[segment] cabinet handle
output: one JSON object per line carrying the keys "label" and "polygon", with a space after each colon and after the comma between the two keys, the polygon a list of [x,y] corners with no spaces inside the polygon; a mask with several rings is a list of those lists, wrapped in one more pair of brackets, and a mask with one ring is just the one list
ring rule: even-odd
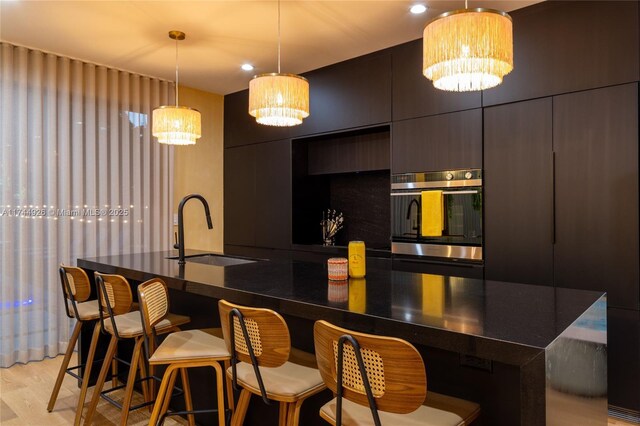
{"label": "cabinet handle", "polygon": [[552,183],[551,181],[552,189],[552,244],[555,245],[556,241],[556,181],[556,155],[555,151],[552,151]]}

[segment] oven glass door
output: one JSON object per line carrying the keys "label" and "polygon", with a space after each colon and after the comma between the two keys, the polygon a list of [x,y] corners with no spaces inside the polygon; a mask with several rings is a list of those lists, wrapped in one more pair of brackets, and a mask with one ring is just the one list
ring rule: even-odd
{"label": "oven glass door", "polygon": [[422,237],[421,210],[421,190],[394,190],[391,195],[393,224],[392,237],[393,242],[412,242],[432,244],[482,246],[482,187],[468,187],[459,189],[449,188],[443,191],[444,223],[444,229],[441,237]]}

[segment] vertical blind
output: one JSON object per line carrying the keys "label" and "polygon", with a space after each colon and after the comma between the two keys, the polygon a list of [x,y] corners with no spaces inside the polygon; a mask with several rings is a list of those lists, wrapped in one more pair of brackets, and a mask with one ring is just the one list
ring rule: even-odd
{"label": "vertical blind", "polygon": [[150,119],[152,108],[172,102],[172,85],[167,82],[1,42],[0,74],[0,247],[2,258],[0,262],[0,367],[57,355],[64,350],[69,338],[71,322],[65,315],[57,269],[61,263],[75,265],[77,258],[124,253],[165,250],[171,246],[171,231],[173,176],[173,148],[155,143],[150,134]]}

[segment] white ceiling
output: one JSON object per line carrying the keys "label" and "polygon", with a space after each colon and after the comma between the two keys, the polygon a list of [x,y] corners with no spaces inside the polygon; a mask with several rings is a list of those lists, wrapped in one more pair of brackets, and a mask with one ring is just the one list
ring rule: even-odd
{"label": "white ceiling", "polygon": [[[277,71],[277,2],[272,0],[254,1],[247,0],[225,1],[114,1],[98,0],[66,1],[0,0],[0,39],[9,42],[142,74],[172,80],[175,76],[175,43],[166,35],[170,29],[186,32],[187,39],[179,43],[180,84],[219,94],[225,94],[244,89],[254,74]],[[300,73],[422,37],[424,24],[437,14],[464,7],[463,1],[422,1],[430,7],[423,15],[411,15],[408,10],[415,1],[393,0],[389,1],[283,0],[281,4],[282,54],[282,72]],[[487,7],[510,11],[536,3],[540,0],[469,1],[469,7]],[[255,66],[255,71],[242,71],[239,66],[247,61]]]}

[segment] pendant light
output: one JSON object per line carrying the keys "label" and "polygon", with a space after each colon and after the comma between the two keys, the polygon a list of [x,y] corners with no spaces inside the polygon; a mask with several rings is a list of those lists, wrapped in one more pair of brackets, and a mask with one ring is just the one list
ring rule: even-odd
{"label": "pendant light", "polygon": [[176,41],[176,57],[175,106],[161,106],[153,110],[152,118],[153,122],[152,131],[153,136],[157,138],[159,143],[173,145],[192,145],[196,143],[196,139],[201,138],[201,115],[199,111],[185,106],[179,106],[178,87],[179,83],[178,72],[178,41],[186,39],[185,33],[178,31],[169,31],[169,37]]}
{"label": "pendant light", "polygon": [[513,42],[511,17],[505,12],[482,8],[468,9],[465,1],[465,9],[448,12],[440,15],[428,23],[424,30],[423,39],[423,74],[432,81],[435,87],[442,90],[462,92],[483,90],[499,85],[505,75],[513,70]]}
{"label": "pendant light", "polygon": [[249,82],[249,114],[256,118],[256,122],[263,125],[283,127],[288,127],[301,124],[304,118],[309,117],[309,83],[305,78],[298,75],[281,73],[280,0],[278,0],[278,73],[269,73],[257,75]]}

